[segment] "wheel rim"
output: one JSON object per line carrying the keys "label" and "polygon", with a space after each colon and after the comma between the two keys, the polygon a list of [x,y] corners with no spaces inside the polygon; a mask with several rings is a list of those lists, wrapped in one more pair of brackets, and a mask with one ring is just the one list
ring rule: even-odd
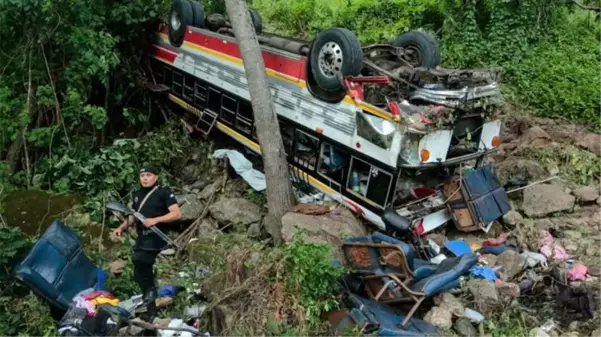
{"label": "wheel rim", "polygon": [[171,26],[174,30],[178,30],[179,29],[181,25],[181,21],[179,16],[177,12],[175,11],[173,11],[171,15],[171,20],[170,18]]}
{"label": "wheel rim", "polygon": [[333,42],[328,42],[319,50],[318,60],[320,72],[325,76],[329,78],[335,77],[341,71],[343,62],[343,57],[342,50],[338,44]]}
{"label": "wheel rim", "polygon": [[421,66],[423,59],[422,54],[420,50],[417,46],[413,45],[408,45],[402,48],[404,48],[406,52],[406,59],[412,66],[417,67]]}

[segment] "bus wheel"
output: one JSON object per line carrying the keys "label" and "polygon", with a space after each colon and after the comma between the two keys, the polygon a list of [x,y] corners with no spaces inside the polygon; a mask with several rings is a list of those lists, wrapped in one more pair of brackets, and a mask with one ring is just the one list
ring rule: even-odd
{"label": "bus wheel", "polygon": [[189,0],[191,7],[192,5],[193,13],[193,26],[199,28],[204,28],[205,26],[205,15],[204,6],[198,1],[193,0]]}
{"label": "bus wheel", "polygon": [[438,43],[433,37],[426,33],[419,31],[411,31],[399,35],[392,43],[393,46],[401,47],[405,49],[408,53],[406,60],[410,64],[415,67],[434,68],[440,64],[440,51]]}
{"label": "bus wheel", "polygon": [[363,64],[363,54],[360,42],[354,33],[346,29],[337,27],[322,31],[315,39],[309,55],[312,73],[318,86],[325,90],[334,91],[342,89],[344,85],[340,80],[340,74],[344,77],[349,76],[355,76],[360,74]]}
{"label": "bus wheel", "polygon": [[255,9],[252,9],[252,8],[248,10],[256,33],[258,35],[262,34],[262,18],[258,11]]}
{"label": "bus wheel", "polygon": [[190,2],[186,0],[174,0],[171,7],[169,19],[169,26],[168,34],[171,45],[178,47],[182,45],[187,26],[192,26],[194,22],[193,8]]}

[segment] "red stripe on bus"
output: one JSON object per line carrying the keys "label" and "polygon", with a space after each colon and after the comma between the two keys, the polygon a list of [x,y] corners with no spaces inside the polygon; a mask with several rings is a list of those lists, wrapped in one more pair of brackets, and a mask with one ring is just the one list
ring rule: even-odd
{"label": "red stripe on bus", "polygon": [[174,52],[156,45],[153,45],[153,54],[158,57],[166,61],[166,62],[173,63],[177,57],[179,55],[178,54]]}
{"label": "red stripe on bus", "polygon": [[[272,70],[292,77],[296,79],[300,79],[305,80],[306,76],[306,57],[302,56],[298,59],[292,59],[263,50],[262,53],[265,67]],[[199,32],[195,32],[187,29],[184,37],[184,41],[227,55],[236,59],[242,60],[241,54],[238,44],[218,38]],[[160,28],[160,33],[168,34],[168,29],[166,25],[162,24]]]}

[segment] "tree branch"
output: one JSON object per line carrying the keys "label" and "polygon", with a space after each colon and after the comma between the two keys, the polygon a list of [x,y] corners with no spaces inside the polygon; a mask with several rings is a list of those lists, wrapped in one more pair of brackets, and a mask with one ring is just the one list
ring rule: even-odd
{"label": "tree branch", "polygon": [[56,91],[55,85],[53,80],[48,62],[45,54],[44,47],[41,42],[40,45],[46,68],[48,76],[53,92],[55,100],[55,107],[57,115],[57,122],[62,125],[65,135],[68,147],[71,148],[69,137],[63,120],[61,116],[61,112],[60,105]]}
{"label": "tree branch", "polygon": [[598,7],[586,6],[582,4],[576,0],[571,0],[570,2],[580,8],[584,10],[588,10],[598,12],[596,13],[601,13],[601,7]]}

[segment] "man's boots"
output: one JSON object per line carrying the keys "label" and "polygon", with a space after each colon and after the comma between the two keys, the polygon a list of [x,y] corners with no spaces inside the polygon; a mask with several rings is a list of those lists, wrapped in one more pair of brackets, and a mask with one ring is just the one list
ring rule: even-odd
{"label": "man's boots", "polygon": [[147,311],[148,318],[148,322],[152,322],[156,316],[157,312],[157,308],[155,300],[156,300],[157,294],[157,290],[153,287],[152,287],[144,293],[143,300],[142,304],[141,305],[142,307],[146,307]]}

